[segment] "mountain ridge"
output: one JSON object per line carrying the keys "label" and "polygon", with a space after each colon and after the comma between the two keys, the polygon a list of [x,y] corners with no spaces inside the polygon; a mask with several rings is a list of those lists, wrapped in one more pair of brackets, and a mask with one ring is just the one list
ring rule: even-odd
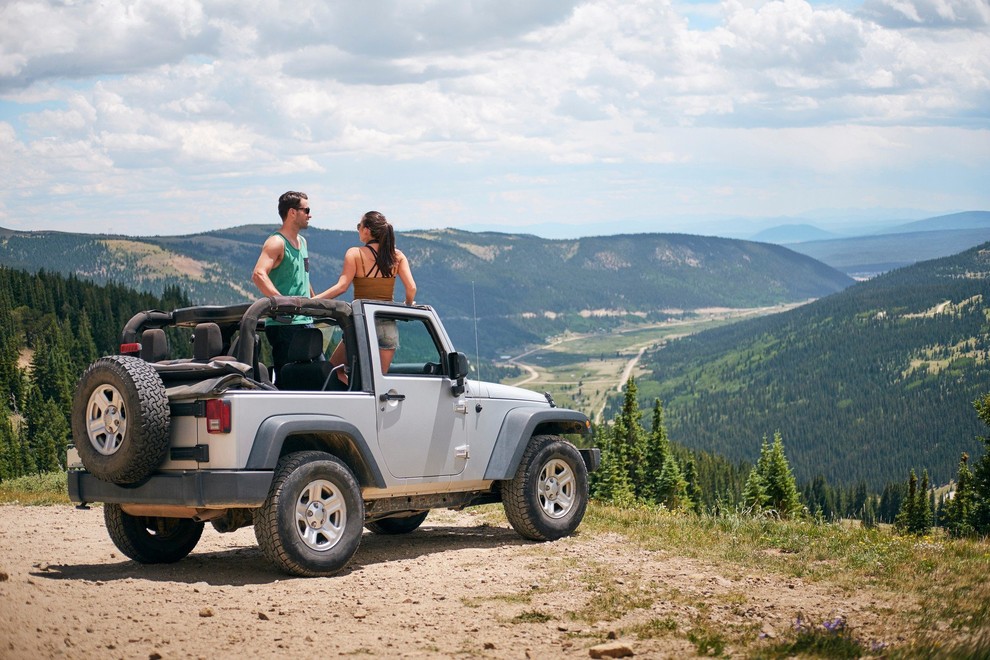
{"label": "mountain ridge", "polygon": [[[545,239],[521,234],[475,233],[454,229],[400,232],[396,242],[412,263],[421,302],[437,307],[457,341],[473,338],[474,316],[486,331],[486,353],[491,355],[538,340],[564,325],[546,314],[577,316],[581,311],[607,309],[625,313],[661,314],[662,310],[716,307],[752,307],[817,298],[846,288],[853,280],[830,267],[787,248],[766,243],[684,234],[634,234],[574,239]],[[97,281],[117,281],[155,293],[168,285],[182,285],[193,302],[219,304],[245,301],[256,296],[250,277],[262,243],[278,227],[262,225],[246,225],[183,236],[130,237],[101,235],[7,232],[0,242],[0,263],[30,271],[44,268]],[[344,251],[356,243],[354,233],[312,228],[307,231],[312,283],[318,292],[337,280]]]}

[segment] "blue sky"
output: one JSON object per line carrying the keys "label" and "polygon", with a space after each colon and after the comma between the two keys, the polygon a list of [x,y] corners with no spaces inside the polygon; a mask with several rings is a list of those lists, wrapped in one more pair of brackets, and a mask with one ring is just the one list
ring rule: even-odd
{"label": "blue sky", "polygon": [[670,231],[745,236],[778,223],[808,221],[841,232],[878,220],[913,219],[957,211],[990,209],[990,2],[986,0],[747,1],[656,1],[402,0],[363,2],[249,0],[7,0],[0,16],[0,227],[134,234],[183,234],[258,222],[277,224],[276,199],[286,189],[309,193],[315,227],[349,230],[364,211],[379,209],[401,230],[444,227],[529,233],[557,237],[635,231]]}

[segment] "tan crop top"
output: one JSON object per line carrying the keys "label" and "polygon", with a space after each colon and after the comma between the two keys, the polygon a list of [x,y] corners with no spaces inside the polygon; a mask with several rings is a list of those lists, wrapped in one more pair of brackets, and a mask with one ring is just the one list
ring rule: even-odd
{"label": "tan crop top", "polygon": [[[365,244],[375,257],[375,263],[371,268],[366,270],[365,277],[353,277],[354,299],[362,299],[392,301],[394,296],[395,279],[394,274],[385,274],[381,272],[377,264],[378,252],[369,244]],[[365,265],[362,250],[360,256],[363,268]],[[372,274],[378,272],[377,276]]]}

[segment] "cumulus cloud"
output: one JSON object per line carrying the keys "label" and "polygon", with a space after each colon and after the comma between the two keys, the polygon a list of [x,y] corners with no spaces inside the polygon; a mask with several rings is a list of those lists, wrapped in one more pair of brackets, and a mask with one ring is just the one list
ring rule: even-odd
{"label": "cumulus cloud", "polygon": [[[456,177],[466,168],[479,168],[475,184],[508,215],[515,196],[489,188],[521,167],[574,172],[600,167],[609,174],[583,181],[580,195],[552,176],[562,210],[590,214],[604,199],[633,204],[636,196],[658,195],[672,204],[714,200],[736,203],[755,189],[751,175],[773,179],[791,170],[815,176],[887,166],[915,148],[937,143],[915,131],[978,131],[977,145],[990,129],[990,46],[986,0],[868,0],[858,13],[802,0],[732,0],[704,6],[705,29],[695,29],[685,9],[667,0],[506,1],[398,0],[370,3],[329,3],[306,0],[122,0],[106,3],[65,0],[13,0],[0,8],[0,167],[28,192],[0,192],[0,208],[15,209],[18,196],[40,194],[55,180],[65,198],[146,187],[136,193],[233,188],[287,175],[312,182],[312,191],[347,178],[356,190],[336,190],[338,200],[373,195],[409,196],[399,179],[428,171]],[[667,167],[694,177],[699,194],[657,186],[649,173]],[[444,207],[447,201],[425,199],[416,203],[423,209]],[[472,208],[470,199],[449,199],[457,208]],[[193,195],[168,197],[178,209]],[[437,185],[436,176],[417,185]]]}
{"label": "cumulus cloud", "polygon": [[990,25],[990,4],[985,0],[866,0],[860,12],[863,16],[885,27],[898,28],[922,27],[983,29]]}
{"label": "cumulus cloud", "polygon": [[124,0],[116,2],[54,2],[46,0],[17,0],[0,7],[0,90],[22,87],[46,78],[75,79],[140,71],[154,66],[177,61],[190,54],[211,54],[215,52],[218,34],[208,23],[203,7],[198,0]]}

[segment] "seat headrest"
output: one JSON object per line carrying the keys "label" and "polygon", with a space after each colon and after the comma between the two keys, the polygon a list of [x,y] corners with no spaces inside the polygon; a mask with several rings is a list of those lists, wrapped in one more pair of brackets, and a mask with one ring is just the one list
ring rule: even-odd
{"label": "seat headrest", "polygon": [[287,358],[289,362],[293,362],[310,361],[315,359],[323,352],[323,336],[321,331],[316,328],[302,328],[296,332],[293,336],[289,346]]}
{"label": "seat headrest", "polygon": [[197,324],[194,331],[194,360],[201,361],[208,361],[222,353],[222,335],[219,327],[216,323],[209,322]]}
{"label": "seat headrest", "polygon": [[164,360],[168,358],[169,350],[168,340],[165,331],[159,328],[151,328],[143,331],[141,335],[141,346],[140,357],[147,362],[156,362]]}

